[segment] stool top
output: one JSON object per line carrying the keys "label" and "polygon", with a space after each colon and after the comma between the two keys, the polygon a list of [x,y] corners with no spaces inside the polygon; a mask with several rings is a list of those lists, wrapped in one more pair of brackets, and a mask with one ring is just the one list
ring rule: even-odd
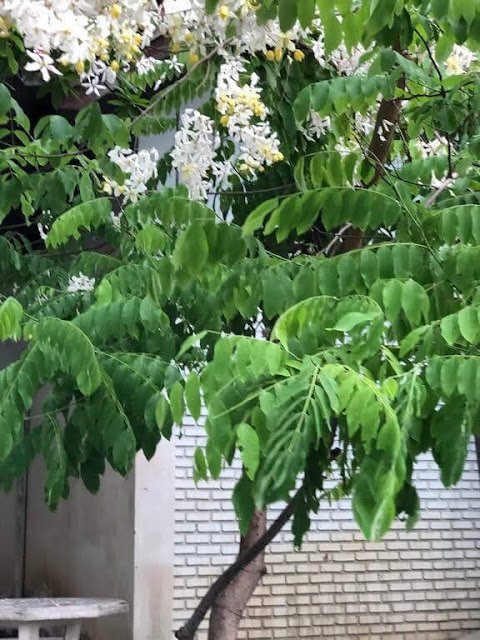
{"label": "stool top", "polygon": [[0,599],[0,622],[34,622],[64,620],[91,619],[128,612],[128,605],[126,601],[112,599],[90,598],[44,598],[40,599],[29,598],[25,599]]}

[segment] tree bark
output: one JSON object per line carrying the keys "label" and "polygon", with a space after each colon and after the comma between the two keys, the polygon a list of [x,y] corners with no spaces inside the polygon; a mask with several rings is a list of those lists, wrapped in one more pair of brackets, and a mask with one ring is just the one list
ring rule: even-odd
{"label": "tree bark", "polygon": [[[249,565],[240,571],[230,583],[217,597],[212,607],[209,626],[208,640],[236,640],[239,626],[245,609],[249,600],[265,571],[264,557],[265,553],[264,548]],[[266,511],[254,511],[248,533],[240,541],[239,557],[248,549],[252,547],[266,532]]]}

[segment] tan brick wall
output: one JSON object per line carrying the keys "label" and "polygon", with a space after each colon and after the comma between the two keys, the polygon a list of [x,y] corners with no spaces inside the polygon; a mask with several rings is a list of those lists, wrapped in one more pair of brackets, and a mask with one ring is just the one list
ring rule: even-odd
{"label": "tan brick wall", "polygon": [[[289,531],[284,531],[268,550],[267,560],[268,572],[252,598],[241,631],[241,638],[253,640],[337,637],[352,640],[410,639],[433,640],[456,639],[463,631],[480,629],[480,485],[473,446],[464,475],[457,487],[447,490],[442,487],[435,463],[425,456],[418,466],[417,483],[423,507],[422,518],[413,532],[407,533],[399,522],[381,543],[366,543],[353,520],[348,500],[333,506],[323,505],[301,550],[294,552]],[[179,628],[211,581],[235,556],[237,546],[235,521],[229,495],[238,471],[226,470],[220,481],[194,489],[191,470],[194,447],[202,439],[202,429],[189,422],[185,425],[183,437],[176,442],[176,493],[174,627]],[[203,627],[197,638],[204,640],[206,635]]]}

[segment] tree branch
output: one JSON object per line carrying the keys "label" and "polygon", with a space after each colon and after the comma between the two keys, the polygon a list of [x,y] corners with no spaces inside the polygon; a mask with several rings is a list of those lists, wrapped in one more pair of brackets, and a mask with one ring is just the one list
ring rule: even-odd
{"label": "tree branch", "polygon": [[160,93],[154,101],[136,117],[132,121],[130,126],[131,128],[141,119],[149,113],[169,94],[181,84],[189,77],[203,64],[215,56],[221,48],[225,47],[231,42],[232,38],[219,44],[200,60],[191,67],[190,67],[186,73]]}
{"label": "tree branch", "polygon": [[176,640],[193,640],[195,634],[200,624],[220,593],[227,587],[236,576],[252,562],[256,557],[275,537],[292,517],[296,503],[303,489],[299,489],[278,517],[265,533],[255,544],[240,555],[237,559],[224,573],[220,575],[210,587],[185,625],[175,633]]}

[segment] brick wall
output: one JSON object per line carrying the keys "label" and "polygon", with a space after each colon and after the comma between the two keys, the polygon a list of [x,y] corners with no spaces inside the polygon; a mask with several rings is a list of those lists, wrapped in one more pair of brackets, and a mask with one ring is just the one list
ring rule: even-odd
{"label": "brick wall", "polygon": [[[267,556],[268,573],[251,599],[240,637],[253,640],[337,637],[352,640],[410,639],[435,640],[452,640],[468,630],[480,630],[480,487],[473,446],[461,484],[450,490],[443,489],[434,461],[426,457],[419,463],[417,486],[422,500],[423,516],[413,532],[407,534],[399,522],[381,544],[366,543],[353,520],[348,501],[333,506],[323,505],[300,552],[294,552],[290,532],[284,531],[270,547]],[[182,438],[176,442],[176,490],[174,625],[179,628],[210,583],[235,556],[237,548],[236,527],[229,494],[238,471],[226,470],[219,481],[196,489],[192,481],[191,462],[196,444],[201,442],[202,429],[187,421]],[[198,640],[207,638],[203,625]]]}

